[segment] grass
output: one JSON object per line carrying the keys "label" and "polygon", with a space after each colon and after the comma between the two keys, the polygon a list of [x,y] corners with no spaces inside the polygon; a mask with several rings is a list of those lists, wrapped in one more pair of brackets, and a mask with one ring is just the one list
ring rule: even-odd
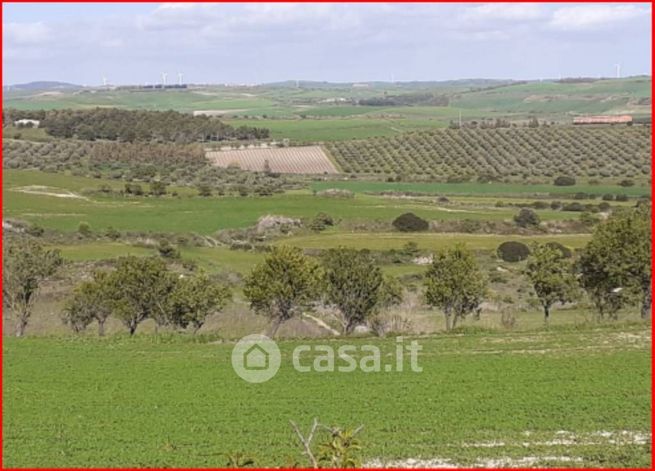
{"label": "grass", "polygon": [[[211,248],[207,247],[184,247],[180,249],[182,258],[196,261],[201,267],[210,272],[230,271],[244,274],[249,272],[255,264],[263,259],[264,254],[230,249],[222,247]],[[116,242],[98,242],[94,241],[75,245],[54,245],[61,253],[65,259],[75,262],[113,259],[128,255],[141,256],[155,256],[157,252],[155,248],[138,247]]]}
{"label": "grass", "polygon": [[[363,425],[363,459],[439,458],[470,466],[481,460],[539,457],[556,466],[650,467],[650,443],[612,442],[598,433],[609,432],[623,438],[622,431],[650,436],[650,344],[648,327],[636,326],[565,328],[525,333],[486,333],[418,338],[423,348],[418,360],[423,372],[367,373],[299,373],[291,367],[291,352],[300,341],[279,342],[283,359],[280,373],[266,384],[249,384],[236,377],[230,365],[231,343],[190,343],[184,337],[36,338],[3,340],[4,367],[3,454],[5,467],[219,467],[226,463],[225,453],[243,452],[254,457],[258,466],[284,465],[289,458],[302,461],[301,450],[287,422],[292,419],[307,428],[315,415],[328,424],[347,426]],[[350,342],[376,344],[384,354],[394,352],[395,340],[364,339]],[[574,437],[574,444],[565,444],[561,430]],[[582,461],[556,461],[563,456]],[[345,342],[338,339],[329,343],[337,347]],[[546,457],[556,457],[553,464]]]}
{"label": "grass", "polygon": [[606,184],[593,185],[589,184],[579,184],[572,186],[560,186],[541,184],[500,183],[489,183],[481,184],[476,182],[456,183],[430,183],[363,181],[324,181],[311,183],[311,189],[318,191],[333,188],[346,189],[357,193],[368,192],[396,191],[403,192],[418,192],[449,195],[487,195],[504,196],[555,195],[562,198],[581,192],[594,195],[613,194],[625,194],[631,196],[642,196],[650,194],[650,188],[643,186],[623,187],[618,185]]}
{"label": "grass", "polygon": [[[435,220],[450,220],[466,218],[477,220],[502,220],[511,219],[517,208],[471,208],[462,213],[440,207],[429,201],[390,199],[360,194],[353,199],[345,200],[315,196],[307,192],[297,192],[267,197],[220,197],[204,198],[188,196],[190,189],[180,190],[180,197],[137,197],[131,198],[99,196],[74,198],[64,198],[51,195],[24,193],[24,187],[32,185],[45,185],[52,194],[67,190],[78,193],[87,188],[96,188],[103,183],[108,183],[117,188],[123,187],[120,182],[99,180],[33,171],[6,170],[4,175],[3,188],[4,203],[3,208],[5,217],[23,219],[40,224],[44,227],[68,232],[76,230],[81,222],[87,222],[93,230],[101,231],[110,226],[119,230],[168,232],[196,232],[202,234],[211,234],[220,229],[252,226],[263,215],[274,214],[300,218],[310,218],[320,212],[325,212],[338,219],[345,220],[381,220],[390,221],[402,213],[411,211],[424,218]],[[542,220],[567,219],[578,217],[565,212],[544,210],[538,212]]]}
{"label": "grass", "polygon": [[404,244],[411,241],[417,243],[419,249],[432,251],[451,246],[457,243],[464,243],[470,250],[494,250],[503,242],[510,240],[517,240],[525,243],[536,242],[543,243],[556,241],[572,249],[584,247],[590,238],[589,234],[569,234],[542,236],[530,236],[442,233],[416,233],[412,234],[396,233],[338,233],[334,232],[315,235],[293,237],[280,240],[277,244],[286,244],[306,248],[333,248],[342,246],[380,251],[402,248]]}
{"label": "grass", "polygon": [[286,138],[298,141],[320,142],[325,141],[338,141],[354,139],[363,139],[378,136],[390,136],[413,130],[430,129],[447,126],[447,123],[424,118],[412,119],[399,118],[357,117],[337,117],[314,119],[238,119],[234,120],[226,119],[226,123],[237,127],[242,125],[262,127],[268,128],[271,132],[271,138],[280,139]]}

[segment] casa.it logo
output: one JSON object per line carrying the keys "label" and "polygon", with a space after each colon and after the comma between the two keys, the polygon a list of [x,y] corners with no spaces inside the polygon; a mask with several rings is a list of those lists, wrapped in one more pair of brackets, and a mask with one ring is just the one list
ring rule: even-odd
{"label": "casa.it logo", "polygon": [[[369,344],[341,344],[337,345],[321,344],[299,345],[294,348],[291,357],[293,368],[299,373],[330,373],[334,372],[347,373],[358,371],[369,373],[383,372],[388,373],[407,371],[406,365],[411,372],[418,373],[423,369],[418,365],[419,354],[423,347],[415,340],[406,343],[403,337],[397,337],[393,345],[389,342],[382,346],[393,350],[386,353],[382,351],[379,345]],[[280,350],[275,342],[264,335],[254,334],[242,338],[235,346],[232,352],[232,366],[237,375],[246,381],[253,383],[263,383],[274,377],[280,368],[281,360]]]}
{"label": "casa.it logo", "polygon": [[276,343],[265,335],[257,334],[253,334],[242,338],[235,346],[232,352],[232,366],[237,375],[248,382],[255,383],[262,383],[268,381],[276,374],[279,369],[281,361],[281,356],[280,351]]}

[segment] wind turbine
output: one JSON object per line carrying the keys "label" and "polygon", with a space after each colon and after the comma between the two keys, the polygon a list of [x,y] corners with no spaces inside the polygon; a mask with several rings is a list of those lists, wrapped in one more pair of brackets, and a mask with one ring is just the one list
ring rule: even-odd
{"label": "wind turbine", "polygon": [[616,78],[619,79],[621,78],[621,65],[622,64],[619,63],[615,64],[616,72]]}
{"label": "wind turbine", "polygon": [[105,87],[107,87],[107,83],[108,83],[107,77],[103,75],[102,80],[104,88]]}
{"label": "wind turbine", "polygon": [[167,83],[167,75],[169,75],[165,72],[162,72],[162,83],[163,87],[165,87]]}
{"label": "wind turbine", "polygon": [[182,86],[183,82],[183,75],[180,71],[178,74],[178,82],[179,86]]}

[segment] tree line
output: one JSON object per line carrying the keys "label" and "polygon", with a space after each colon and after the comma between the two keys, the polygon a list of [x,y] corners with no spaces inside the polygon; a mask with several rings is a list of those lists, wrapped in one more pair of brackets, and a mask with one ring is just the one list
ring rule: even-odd
{"label": "tree line", "polygon": [[11,123],[19,119],[35,119],[40,121],[39,126],[52,136],[62,138],[74,138],[91,141],[101,139],[128,142],[169,142],[181,144],[214,141],[265,139],[269,137],[269,129],[246,126],[233,127],[224,123],[215,117],[205,116],[196,116],[171,110],[165,111],[129,110],[114,108],[97,108],[85,110],[43,110],[27,111],[12,109],[3,110],[3,119],[5,123]]}
{"label": "tree line", "polygon": [[[369,251],[343,248],[325,250],[318,258],[305,255],[299,247],[275,246],[262,262],[254,267],[245,280],[243,292],[254,312],[270,319],[270,336],[274,335],[285,322],[318,304],[335,307],[342,333],[350,335],[358,325],[370,325],[381,309],[401,303],[404,291],[396,279],[385,276]],[[555,304],[576,301],[584,289],[592,301],[600,318],[616,319],[619,309],[640,304],[642,318],[649,319],[651,306],[651,206],[643,204],[636,207],[615,213],[596,228],[591,240],[575,262],[555,246],[535,244],[528,258],[525,272],[542,306],[546,323]],[[76,287],[63,312],[63,320],[77,333],[96,320],[101,336],[107,317],[113,316],[120,320],[132,335],[143,320],[153,319],[158,327],[168,325],[184,329],[191,326],[194,332],[201,328],[208,316],[221,310],[231,298],[230,289],[202,272],[187,275],[171,271],[161,258],[142,258],[132,256],[119,259],[112,271],[94,273],[91,279]],[[468,315],[480,312],[482,303],[487,295],[487,281],[477,264],[473,253],[461,245],[436,252],[424,278],[424,297],[427,304],[444,312],[447,330],[452,330]],[[63,262],[57,250],[48,250],[29,239],[5,244],[3,251],[3,291],[5,304],[16,317],[18,337],[23,335],[31,314],[36,294],[43,280],[53,275]]]}

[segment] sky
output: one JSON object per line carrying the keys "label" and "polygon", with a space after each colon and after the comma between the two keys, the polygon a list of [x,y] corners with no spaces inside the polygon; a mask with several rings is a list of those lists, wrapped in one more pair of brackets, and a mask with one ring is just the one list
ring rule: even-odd
{"label": "sky", "polygon": [[647,3],[574,3],[552,4],[528,3],[367,4],[305,3],[212,4],[208,3],[123,3],[117,4],[3,3],[3,85],[42,80],[54,80],[86,85],[100,85],[105,77],[110,84],[160,83],[166,71],[169,83],[177,81],[181,72],[184,83],[263,83],[287,80],[311,80],[336,82],[442,80],[473,78],[520,79],[614,76],[619,63],[622,76],[651,73],[651,6]]}

